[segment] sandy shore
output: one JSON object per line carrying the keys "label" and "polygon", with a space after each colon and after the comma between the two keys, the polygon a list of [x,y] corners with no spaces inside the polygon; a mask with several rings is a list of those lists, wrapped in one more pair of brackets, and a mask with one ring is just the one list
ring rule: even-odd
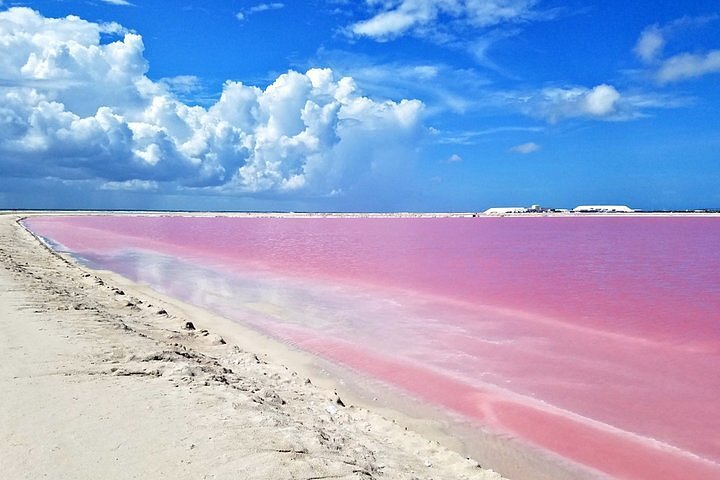
{"label": "sandy shore", "polygon": [[[17,217],[0,215],[0,382],[0,455],[4,479],[56,478],[291,479],[360,478],[421,479],[501,479],[499,475],[376,412],[357,407],[290,368],[269,360],[263,339],[224,324],[201,311],[184,309],[108,273],[89,271],[49,251],[16,223]],[[195,330],[184,329],[186,322],[194,322]]]}

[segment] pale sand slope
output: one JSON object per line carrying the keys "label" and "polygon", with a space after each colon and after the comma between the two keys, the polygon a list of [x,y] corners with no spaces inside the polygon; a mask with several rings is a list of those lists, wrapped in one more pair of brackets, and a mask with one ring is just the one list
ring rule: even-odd
{"label": "pale sand slope", "polygon": [[122,292],[97,276],[51,253],[15,223],[16,218],[0,214],[0,470],[4,479],[120,479],[142,478],[163,479],[323,479],[327,478],[446,479],[497,479],[501,477],[419,435],[362,408],[340,406],[333,392],[323,390],[281,365],[264,362],[263,355],[220,342],[220,336],[182,329],[186,319],[200,324],[203,320],[157,313],[164,305],[148,306],[152,298],[130,291]]}

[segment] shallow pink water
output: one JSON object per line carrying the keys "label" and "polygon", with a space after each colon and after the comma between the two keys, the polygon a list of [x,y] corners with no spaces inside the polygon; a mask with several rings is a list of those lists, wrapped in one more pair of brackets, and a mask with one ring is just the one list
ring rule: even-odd
{"label": "shallow pink water", "polygon": [[30,218],[26,223],[32,230],[95,265],[109,268],[264,331],[283,340],[401,388],[414,396],[618,478],[720,478],[720,418],[716,404],[720,389],[720,218],[698,217],[486,218],[253,218],[68,216]]}

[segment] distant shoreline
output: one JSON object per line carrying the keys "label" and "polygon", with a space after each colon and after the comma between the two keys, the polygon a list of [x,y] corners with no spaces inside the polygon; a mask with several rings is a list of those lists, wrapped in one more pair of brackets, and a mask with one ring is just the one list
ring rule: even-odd
{"label": "distant shoreline", "polygon": [[720,211],[638,211],[630,213],[620,212],[539,212],[486,214],[482,212],[245,212],[223,211],[186,211],[164,210],[35,210],[31,209],[21,210],[6,210],[0,210],[0,215],[124,215],[221,217],[256,218],[502,218],[506,217],[521,218],[579,218],[606,217],[627,218],[648,217],[720,217]]}

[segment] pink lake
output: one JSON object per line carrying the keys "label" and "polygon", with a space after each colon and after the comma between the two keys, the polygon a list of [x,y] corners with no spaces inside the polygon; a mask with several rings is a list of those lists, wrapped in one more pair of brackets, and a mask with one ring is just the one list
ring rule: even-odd
{"label": "pink lake", "polygon": [[61,251],[68,251],[93,267],[110,269],[169,294],[211,310],[309,352],[396,387],[422,401],[451,411],[471,423],[522,441],[611,478],[646,479],[720,479],[720,218],[714,217],[328,218],[279,218],[144,216],[49,216],[27,218],[26,225]]}

